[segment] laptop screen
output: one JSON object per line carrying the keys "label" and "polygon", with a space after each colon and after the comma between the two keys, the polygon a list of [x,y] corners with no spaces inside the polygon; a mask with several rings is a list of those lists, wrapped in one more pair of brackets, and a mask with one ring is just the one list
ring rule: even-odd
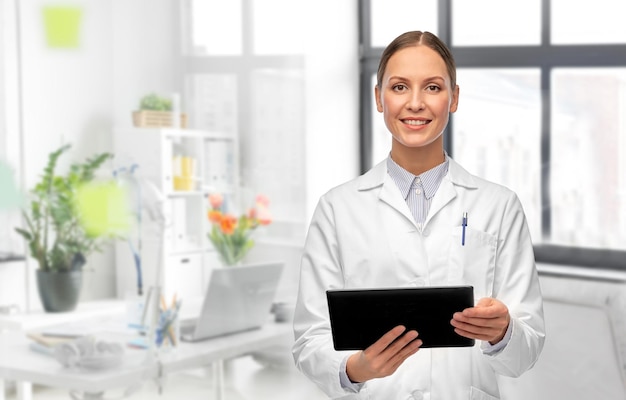
{"label": "laptop screen", "polygon": [[212,270],[207,289],[193,335],[190,340],[198,340],[242,331],[261,327],[270,318],[270,312],[284,267],[284,261],[252,265],[217,268]]}

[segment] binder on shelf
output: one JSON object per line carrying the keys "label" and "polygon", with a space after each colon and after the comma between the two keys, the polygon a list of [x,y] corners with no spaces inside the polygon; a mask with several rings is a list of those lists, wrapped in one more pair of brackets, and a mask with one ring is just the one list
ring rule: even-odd
{"label": "binder on shelf", "polygon": [[232,171],[234,163],[233,157],[232,144],[227,140],[207,140],[205,143],[205,153],[207,156],[206,184],[217,189],[218,190],[232,185]]}

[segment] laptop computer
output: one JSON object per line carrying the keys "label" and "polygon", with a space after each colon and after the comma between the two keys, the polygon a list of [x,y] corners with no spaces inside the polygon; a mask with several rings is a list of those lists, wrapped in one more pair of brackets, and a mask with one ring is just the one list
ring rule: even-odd
{"label": "laptop computer", "polygon": [[460,347],[473,346],[475,341],[456,334],[450,322],[454,313],[474,305],[473,286],[450,286],[444,287],[353,289],[338,289],[326,291],[334,346],[335,350],[361,350],[367,348],[395,326],[403,325],[409,330],[417,330],[420,338],[423,342],[422,348],[443,347]]}
{"label": "laptop computer", "polygon": [[212,270],[206,293],[203,300],[199,317],[191,319],[181,319],[181,340],[192,342],[262,327],[269,319],[271,309],[284,265],[283,261],[246,266],[218,268]]}

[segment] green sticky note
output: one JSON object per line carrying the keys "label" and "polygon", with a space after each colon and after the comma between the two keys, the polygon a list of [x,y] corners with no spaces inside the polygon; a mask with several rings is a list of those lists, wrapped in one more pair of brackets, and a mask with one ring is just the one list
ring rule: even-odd
{"label": "green sticky note", "polygon": [[91,182],[82,186],[77,190],[76,197],[76,204],[80,217],[81,224],[89,235],[96,237],[106,235],[121,235],[130,230],[132,218],[128,196],[125,189],[119,185],[114,181],[108,181],[104,182]]}
{"label": "green sticky note", "polygon": [[81,8],[64,6],[65,7],[49,6],[43,8],[44,25],[47,45],[52,48],[79,48],[79,37],[82,12]]}
{"label": "green sticky note", "polygon": [[23,203],[23,198],[16,185],[12,171],[8,166],[1,162],[0,163],[0,210],[5,209],[12,209],[21,207]]}

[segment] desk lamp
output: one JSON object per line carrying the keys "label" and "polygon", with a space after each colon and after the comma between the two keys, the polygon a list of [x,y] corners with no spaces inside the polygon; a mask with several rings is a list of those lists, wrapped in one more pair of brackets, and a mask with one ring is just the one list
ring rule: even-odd
{"label": "desk lamp", "polygon": [[[134,196],[130,203],[137,221],[137,245],[135,249],[129,234],[128,241],[135,263],[137,274],[137,290],[140,297],[143,293],[142,264],[142,212],[145,211],[150,220],[156,224],[160,243],[159,249],[163,249],[164,241],[164,232],[169,223],[163,211],[163,205],[166,199],[156,185],[147,179],[138,177],[134,174],[139,165],[133,164],[128,168],[122,167],[113,172],[120,185],[128,184],[127,191],[132,191]],[[160,312],[159,305],[161,296],[162,252],[158,251],[155,282],[148,290],[144,304],[141,320],[141,324],[148,327],[148,343],[149,353],[154,353],[155,343],[155,331]]]}

